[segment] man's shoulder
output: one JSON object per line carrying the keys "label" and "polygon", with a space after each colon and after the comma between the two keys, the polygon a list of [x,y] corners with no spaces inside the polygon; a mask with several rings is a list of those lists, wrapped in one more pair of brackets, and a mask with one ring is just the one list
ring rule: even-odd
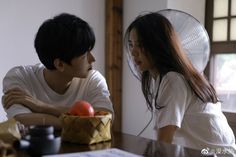
{"label": "man's shoulder", "polygon": [[26,75],[37,72],[38,71],[42,68],[43,68],[43,65],[39,64],[34,64],[36,65],[28,65],[22,66],[24,65],[16,66],[12,68],[7,72],[6,76],[19,76]]}
{"label": "man's shoulder", "polygon": [[75,82],[80,83],[85,85],[86,84],[87,84],[91,85],[100,83],[105,84],[101,82],[106,82],[105,78],[99,71],[92,69],[94,70],[90,70],[86,78],[78,78],[74,79],[78,81]]}
{"label": "man's shoulder", "polygon": [[94,78],[103,79],[104,77],[98,70],[92,69],[94,70],[90,70],[87,78],[90,79],[90,78]]}

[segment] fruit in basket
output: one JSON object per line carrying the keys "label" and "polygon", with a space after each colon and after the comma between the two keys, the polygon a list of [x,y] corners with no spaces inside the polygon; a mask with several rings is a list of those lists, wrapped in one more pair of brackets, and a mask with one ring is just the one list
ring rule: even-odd
{"label": "fruit in basket", "polygon": [[75,102],[71,108],[70,107],[69,114],[77,116],[94,116],[94,110],[92,106],[89,102],[82,100]]}

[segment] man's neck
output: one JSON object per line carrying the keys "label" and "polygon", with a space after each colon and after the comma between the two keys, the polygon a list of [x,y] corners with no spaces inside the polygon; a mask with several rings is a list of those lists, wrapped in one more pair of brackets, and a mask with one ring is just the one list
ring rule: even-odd
{"label": "man's neck", "polygon": [[70,85],[72,80],[70,78],[70,80],[65,78],[62,74],[63,73],[56,71],[58,70],[52,70],[44,69],[43,74],[45,80],[49,87],[54,91],[59,94],[64,94],[66,92]]}

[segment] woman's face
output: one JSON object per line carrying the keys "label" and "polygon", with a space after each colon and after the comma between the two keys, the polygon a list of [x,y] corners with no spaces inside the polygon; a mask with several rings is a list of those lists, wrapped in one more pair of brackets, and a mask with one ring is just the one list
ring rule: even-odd
{"label": "woman's face", "polygon": [[150,71],[152,69],[151,62],[150,62],[145,54],[145,52],[143,48],[142,49],[142,44],[139,42],[137,33],[136,33],[135,29],[132,29],[130,33],[129,39],[128,43],[129,41],[129,49],[133,58],[133,59],[135,63],[138,67],[141,72],[146,71]]}

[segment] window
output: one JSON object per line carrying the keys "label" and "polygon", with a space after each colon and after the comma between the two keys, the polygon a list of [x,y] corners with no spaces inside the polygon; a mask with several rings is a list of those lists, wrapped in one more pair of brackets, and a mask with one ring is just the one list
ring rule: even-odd
{"label": "window", "polygon": [[206,16],[205,20],[206,28],[208,32],[211,42],[211,51],[210,60],[208,65],[206,69],[206,73],[208,76],[211,82],[215,88],[219,98],[223,101],[222,106],[223,111],[236,112],[236,0],[206,0]]}

